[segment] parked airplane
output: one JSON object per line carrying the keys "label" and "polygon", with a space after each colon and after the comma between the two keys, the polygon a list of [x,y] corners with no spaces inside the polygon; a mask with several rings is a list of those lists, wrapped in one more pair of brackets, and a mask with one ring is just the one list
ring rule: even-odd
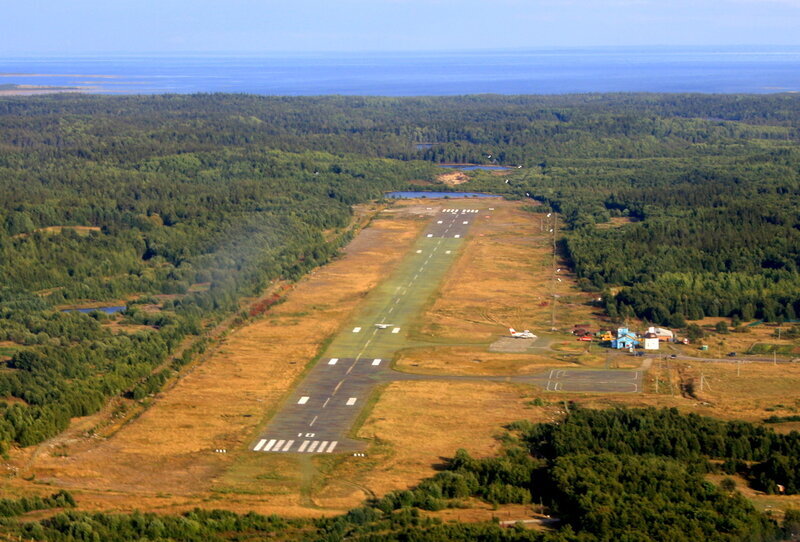
{"label": "parked airplane", "polygon": [[508,328],[510,333],[513,338],[520,338],[533,339],[538,337],[528,330],[521,331],[517,331],[512,328]]}
{"label": "parked airplane", "polygon": [[380,329],[386,329],[395,325],[393,324],[377,323],[379,324],[375,324],[375,328],[376,327]]}

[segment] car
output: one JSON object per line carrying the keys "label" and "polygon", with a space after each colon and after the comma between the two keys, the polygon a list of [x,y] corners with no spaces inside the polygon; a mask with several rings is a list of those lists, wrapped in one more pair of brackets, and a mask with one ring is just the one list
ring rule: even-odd
{"label": "car", "polygon": [[729,357],[736,357],[737,355],[737,353],[735,352],[730,352],[726,355]]}
{"label": "car", "polygon": [[672,354],[671,353],[670,358],[677,358],[677,355],[676,354]]}

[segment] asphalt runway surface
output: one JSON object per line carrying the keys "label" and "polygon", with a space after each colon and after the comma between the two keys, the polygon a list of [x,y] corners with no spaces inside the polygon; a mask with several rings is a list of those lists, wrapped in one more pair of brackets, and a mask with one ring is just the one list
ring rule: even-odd
{"label": "asphalt runway surface", "polygon": [[423,232],[398,269],[368,296],[358,316],[343,329],[250,447],[255,452],[284,453],[324,453],[357,452],[367,447],[365,442],[350,438],[349,434],[358,416],[369,402],[370,396],[378,384],[398,380],[478,380],[509,381],[536,384],[549,391],[589,391],[640,392],[641,373],[636,371],[554,370],[536,375],[512,377],[461,377],[416,375],[397,372],[391,369],[390,362],[395,352],[408,345],[407,326],[421,311],[442,282],[445,274],[455,260],[472,223],[480,217],[485,219],[491,216],[491,209],[470,207],[470,202],[460,202],[450,207],[444,207]]}

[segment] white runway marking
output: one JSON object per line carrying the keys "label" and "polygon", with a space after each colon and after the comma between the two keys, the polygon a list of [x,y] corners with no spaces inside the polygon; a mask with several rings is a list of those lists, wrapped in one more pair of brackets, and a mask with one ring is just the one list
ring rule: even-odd
{"label": "white runway marking", "polygon": [[453,237],[456,238],[460,238],[460,236],[461,235],[457,234]]}
{"label": "white runway marking", "polygon": [[358,333],[360,332],[362,328],[360,327],[355,327],[352,332],[354,333]]}
{"label": "white runway marking", "polygon": [[440,221],[437,222],[437,224],[441,224],[444,222],[440,220]]}
{"label": "white runway marking", "polygon": [[336,365],[338,361],[338,358],[331,358],[328,363],[330,365]]}
{"label": "white runway marking", "polygon": [[379,358],[377,358],[373,360],[372,365],[374,366],[379,366],[382,360]]}
{"label": "white runway marking", "polygon": [[399,332],[401,328],[399,327],[397,327],[392,330],[393,335],[394,334],[400,333]]}
{"label": "white runway marking", "polygon": [[466,225],[470,222],[467,221],[463,221],[463,224]]}
{"label": "white runway marking", "polygon": [[325,451],[326,446],[328,445],[328,441],[322,441],[320,445],[319,444],[318,452],[320,453],[324,453]]}
{"label": "white runway marking", "polygon": [[451,254],[451,251],[447,250],[449,251],[444,252],[447,254]]}
{"label": "white runway marking", "polygon": [[357,402],[357,398],[352,397],[348,399],[346,403],[346,406],[353,406]]}
{"label": "white runway marking", "polygon": [[338,441],[335,441],[331,442],[327,450],[327,453],[331,453],[334,450],[338,443]]}
{"label": "white runway marking", "polygon": [[299,446],[298,451],[299,452],[301,453],[304,452],[308,445],[309,445],[310,441],[306,440]]}
{"label": "white runway marking", "polygon": [[266,445],[263,449],[264,452],[270,451],[274,445],[275,445],[276,441],[275,439],[271,439]]}
{"label": "white runway marking", "polygon": [[322,408],[325,408],[330,400],[330,398],[327,398],[324,403],[323,402]]}
{"label": "white runway marking", "polygon": [[313,424],[317,421],[318,417],[319,416],[315,416],[309,424],[309,426],[313,426]]}
{"label": "white runway marking", "polygon": [[292,440],[289,440],[286,444],[281,451],[285,452],[289,450],[294,443],[296,441]]}
{"label": "white runway marking", "polygon": [[311,445],[308,449],[308,453],[313,453],[315,449],[316,449],[319,443],[319,441],[313,441]]}
{"label": "white runway marking", "polygon": [[427,234],[428,239],[429,238],[433,237],[433,234]]}
{"label": "white runway marking", "polygon": [[253,451],[260,451],[260,450],[264,445],[267,441],[266,439],[261,439],[258,444],[254,447]]}
{"label": "white runway marking", "polygon": [[310,398],[309,396],[302,396],[298,401],[297,405],[298,404],[299,404],[303,405],[307,403]]}

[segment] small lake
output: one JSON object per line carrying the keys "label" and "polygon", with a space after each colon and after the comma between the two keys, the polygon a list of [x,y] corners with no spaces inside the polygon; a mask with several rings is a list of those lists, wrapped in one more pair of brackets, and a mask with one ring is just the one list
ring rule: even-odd
{"label": "small lake", "polygon": [[418,198],[433,199],[441,199],[446,198],[450,199],[467,198],[496,198],[501,196],[491,194],[472,192],[441,192],[419,191],[398,191],[394,192],[389,192],[385,194],[385,197],[395,199],[414,199]]}
{"label": "small lake", "polygon": [[83,308],[75,309],[65,309],[60,312],[71,312],[90,313],[95,311],[99,311],[108,314],[113,314],[124,311],[126,308],[126,306],[108,306],[104,307]]}
{"label": "small lake", "polygon": [[457,169],[468,171],[474,170],[478,170],[501,171],[510,170],[511,168],[504,166],[479,165],[471,164],[437,164],[438,167]]}

